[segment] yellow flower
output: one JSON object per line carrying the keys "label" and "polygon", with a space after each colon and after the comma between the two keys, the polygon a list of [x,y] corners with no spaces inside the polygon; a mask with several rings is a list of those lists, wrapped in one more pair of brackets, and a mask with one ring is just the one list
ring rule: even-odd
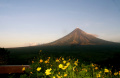
{"label": "yellow flower", "polygon": [[101,73],[102,73],[102,71],[98,72]]}
{"label": "yellow flower", "polygon": [[33,74],[31,71],[30,74]]}
{"label": "yellow flower", "polygon": [[81,69],[87,72],[87,69],[85,68]]}
{"label": "yellow flower", "polygon": [[61,76],[57,75],[57,78],[61,78]]}
{"label": "yellow flower", "polygon": [[67,77],[67,74],[64,74],[64,77]]}
{"label": "yellow flower", "polygon": [[70,59],[70,57],[68,61],[72,60]]}
{"label": "yellow flower", "polygon": [[64,59],[63,63],[65,64],[66,62]]}
{"label": "yellow flower", "polygon": [[35,70],[40,71],[41,69],[41,67],[39,67]]}
{"label": "yellow flower", "polygon": [[65,66],[61,69],[65,70],[68,66]]}
{"label": "yellow flower", "polygon": [[34,63],[34,61],[31,62]]}
{"label": "yellow flower", "polygon": [[74,62],[78,63],[78,58],[77,61]]}
{"label": "yellow flower", "polygon": [[78,59],[77,60],[78,62]]}
{"label": "yellow flower", "polygon": [[115,76],[119,74],[120,73],[116,72],[114,74]]}
{"label": "yellow flower", "polygon": [[73,69],[74,72],[76,67],[76,66],[74,66]]}
{"label": "yellow flower", "polygon": [[46,59],[45,63],[49,63],[48,59],[47,61]]}
{"label": "yellow flower", "polygon": [[50,59],[50,57],[47,58]]}
{"label": "yellow flower", "polygon": [[96,77],[97,77],[97,78],[102,76],[99,74],[98,73]]}
{"label": "yellow flower", "polygon": [[78,58],[77,61],[74,62],[75,65],[78,66]]}
{"label": "yellow flower", "polygon": [[25,71],[25,67],[24,68],[23,66],[22,71]]}
{"label": "yellow flower", "polygon": [[70,64],[70,62],[66,63],[67,66],[71,65]]}
{"label": "yellow flower", "polygon": [[59,68],[63,68],[63,64],[59,64]]}
{"label": "yellow flower", "polygon": [[60,72],[57,73],[60,74]]}
{"label": "yellow flower", "polygon": [[40,63],[44,62],[42,61],[44,60],[40,59]]}
{"label": "yellow flower", "polygon": [[56,62],[60,62],[57,58],[56,61]]}
{"label": "yellow flower", "polygon": [[92,62],[92,67],[94,67],[94,64]]}
{"label": "yellow flower", "polygon": [[64,60],[64,58],[61,59]]}
{"label": "yellow flower", "polygon": [[55,76],[52,77],[55,78]]}
{"label": "yellow flower", "polygon": [[39,51],[42,52],[42,50]]}
{"label": "yellow flower", "polygon": [[74,62],[74,65],[78,66],[78,63],[76,62]]}
{"label": "yellow flower", "polygon": [[120,72],[119,70],[119,74],[120,76]]}
{"label": "yellow flower", "polygon": [[95,70],[99,69],[97,68],[99,67],[95,67]]}
{"label": "yellow flower", "polygon": [[49,70],[48,68],[45,72],[46,75],[50,75],[52,73],[49,71],[53,70],[51,68]]}
{"label": "yellow flower", "polygon": [[104,69],[105,74],[106,73],[109,73],[109,70],[108,69]]}

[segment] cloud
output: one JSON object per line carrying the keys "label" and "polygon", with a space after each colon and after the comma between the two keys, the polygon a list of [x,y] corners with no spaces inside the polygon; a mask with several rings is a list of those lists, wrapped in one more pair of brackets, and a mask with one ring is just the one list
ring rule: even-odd
{"label": "cloud", "polygon": [[25,43],[25,46],[34,46],[39,45],[39,43],[31,42],[27,43]]}
{"label": "cloud", "polygon": [[29,45],[30,46],[34,46],[38,45],[38,43],[34,43],[30,42]]}
{"label": "cloud", "polygon": [[98,36],[97,34],[86,33],[95,37],[99,37]]}

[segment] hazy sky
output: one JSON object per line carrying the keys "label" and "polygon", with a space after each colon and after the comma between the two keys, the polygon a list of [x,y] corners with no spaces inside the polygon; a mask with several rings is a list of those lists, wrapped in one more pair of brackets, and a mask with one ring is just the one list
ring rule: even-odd
{"label": "hazy sky", "polygon": [[94,34],[98,35],[99,38],[110,41],[119,42],[120,42],[120,0],[0,0],[0,47],[5,47],[3,48],[10,47],[19,47],[33,45],[47,43],[58,39],[66,35],[72,31],[77,27],[88,33]]}

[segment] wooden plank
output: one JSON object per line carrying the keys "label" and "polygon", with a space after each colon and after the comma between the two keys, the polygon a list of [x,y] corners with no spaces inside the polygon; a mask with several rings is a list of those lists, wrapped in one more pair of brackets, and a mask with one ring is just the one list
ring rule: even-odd
{"label": "wooden plank", "polygon": [[22,71],[23,66],[24,67],[26,68],[30,68],[30,66],[29,65],[4,65],[0,66],[0,74],[6,74],[19,73],[24,73],[24,71]]}

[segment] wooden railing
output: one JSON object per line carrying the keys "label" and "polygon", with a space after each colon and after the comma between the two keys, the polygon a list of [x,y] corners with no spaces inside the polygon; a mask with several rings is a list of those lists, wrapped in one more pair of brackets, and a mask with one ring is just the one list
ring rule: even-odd
{"label": "wooden railing", "polygon": [[19,73],[24,73],[24,71],[22,71],[23,67],[27,68],[31,68],[30,67],[29,65],[0,65],[0,74],[6,74]]}

